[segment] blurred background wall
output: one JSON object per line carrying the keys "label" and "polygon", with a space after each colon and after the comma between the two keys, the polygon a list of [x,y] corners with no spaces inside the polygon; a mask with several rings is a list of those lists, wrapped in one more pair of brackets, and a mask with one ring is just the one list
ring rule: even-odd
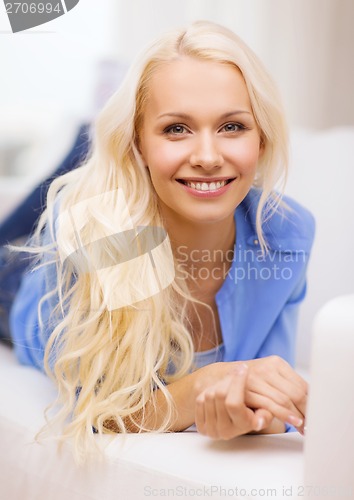
{"label": "blurred background wall", "polygon": [[0,54],[1,60],[0,109],[21,109],[26,113],[32,107],[47,114],[47,120],[54,119],[61,113],[79,116],[87,115],[92,108],[98,61],[109,58],[128,63],[148,40],[171,27],[182,25],[195,19],[209,19],[224,24],[238,33],[264,61],[280,87],[291,125],[321,128],[338,125],[354,124],[354,100],[349,97],[354,84],[354,68],[353,59],[354,31],[351,26],[354,15],[354,2],[349,0],[180,0],[176,3],[171,0],[81,0],[77,6],[66,15],[46,24],[21,33],[13,34],[9,32],[9,24],[4,7],[0,5]]}

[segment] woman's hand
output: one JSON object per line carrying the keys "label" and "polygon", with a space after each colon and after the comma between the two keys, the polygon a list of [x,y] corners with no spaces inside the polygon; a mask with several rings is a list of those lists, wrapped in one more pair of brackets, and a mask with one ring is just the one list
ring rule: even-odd
{"label": "woman's hand", "polygon": [[[237,411],[243,418],[241,427],[248,430],[233,434],[236,435],[258,429],[255,419],[265,416],[265,424],[269,425],[269,421],[274,417],[284,423],[289,423],[293,425],[303,434],[303,430],[306,408],[308,387],[306,382],[292,369],[288,363],[278,356],[270,356],[263,358],[242,362],[217,363],[213,365],[209,365],[199,370],[200,374],[196,388],[196,396],[199,425],[201,432],[211,436],[217,432],[211,429],[212,425],[218,425],[216,407],[223,419],[222,427],[226,420],[225,413],[221,411],[222,399],[226,407],[225,411],[230,420],[229,403],[237,397],[238,405],[242,394],[232,387],[240,382],[244,385],[243,402],[248,411],[244,408],[241,414],[239,405]],[[240,375],[232,372],[236,366],[247,365],[247,376],[243,375],[239,381]],[[262,410],[267,412],[260,414],[256,410]]]}
{"label": "woman's hand", "polygon": [[[224,362],[209,364],[167,385],[166,388],[169,392],[177,409],[176,418],[169,428],[170,431],[177,432],[186,429],[195,423],[202,434],[221,439],[229,439],[246,433],[255,432],[269,433],[284,432],[284,423],[288,422],[296,426],[301,433],[306,409],[307,393],[307,383],[282,359],[276,356],[272,356],[255,360],[235,362]],[[144,426],[150,430],[158,429],[164,421],[168,409],[165,396],[159,388],[155,393],[153,399],[147,403],[144,413]]]}
{"label": "woman's hand", "polygon": [[246,405],[252,408],[262,408],[266,409],[283,422],[287,422],[293,425],[303,434],[304,423],[306,412],[308,385],[290,366],[286,361],[276,355],[268,357],[244,362],[248,367],[247,387],[246,396]]}
{"label": "woman's hand", "polygon": [[247,406],[245,402],[246,389],[248,374],[248,367],[244,364],[238,364],[233,368],[232,372],[216,383],[205,389],[196,399],[195,422],[199,432],[212,438],[226,440],[254,431],[259,431],[268,427],[273,419],[273,415],[269,411],[262,409],[258,409],[254,411]]}

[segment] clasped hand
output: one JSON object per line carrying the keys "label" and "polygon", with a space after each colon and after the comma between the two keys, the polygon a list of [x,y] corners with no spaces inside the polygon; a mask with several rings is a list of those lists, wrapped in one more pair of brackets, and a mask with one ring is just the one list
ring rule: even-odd
{"label": "clasped hand", "polygon": [[199,432],[212,438],[226,440],[244,434],[252,432],[282,432],[276,428],[284,430],[284,426],[280,422],[293,424],[303,434],[307,400],[308,384],[292,369],[288,363],[278,356],[270,356],[265,358],[241,362],[219,363],[202,368],[201,378],[197,390],[195,413],[195,422]]}

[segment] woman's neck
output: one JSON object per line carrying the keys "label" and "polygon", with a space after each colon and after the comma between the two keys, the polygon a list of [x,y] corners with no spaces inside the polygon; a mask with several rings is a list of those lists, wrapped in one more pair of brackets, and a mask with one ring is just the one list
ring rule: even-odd
{"label": "woman's neck", "polygon": [[222,341],[221,328],[215,298],[216,294],[222,285],[229,270],[233,259],[233,253],[236,237],[236,228],[234,214],[220,221],[209,223],[197,223],[172,216],[168,212],[163,214],[164,224],[169,236],[173,252],[177,262],[176,276],[187,282],[189,290],[194,298],[210,306],[211,310],[197,304],[189,305],[188,315],[190,322],[191,333],[196,351],[203,351],[219,345]]}
{"label": "woman's neck", "polygon": [[164,217],[165,226],[168,233],[173,251],[176,259],[188,269],[192,267],[199,270],[203,268],[210,271],[216,267],[231,263],[233,258],[233,253],[236,237],[236,229],[234,215],[231,216],[221,221],[210,223],[194,223],[193,221],[179,220],[178,218]]}

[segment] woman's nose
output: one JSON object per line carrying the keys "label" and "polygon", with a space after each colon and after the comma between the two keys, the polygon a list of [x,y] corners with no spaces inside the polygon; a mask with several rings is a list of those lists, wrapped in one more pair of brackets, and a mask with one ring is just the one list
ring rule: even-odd
{"label": "woman's nose", "polygon": [[209,169],[222,166],[223,162],[223,157],[217,143],[217,139],[213,137],[209,134],[205,134],[200,137],[196,139],[193,145],[193,149],[191,154],[190,159],[191,166],[200,166]]}

